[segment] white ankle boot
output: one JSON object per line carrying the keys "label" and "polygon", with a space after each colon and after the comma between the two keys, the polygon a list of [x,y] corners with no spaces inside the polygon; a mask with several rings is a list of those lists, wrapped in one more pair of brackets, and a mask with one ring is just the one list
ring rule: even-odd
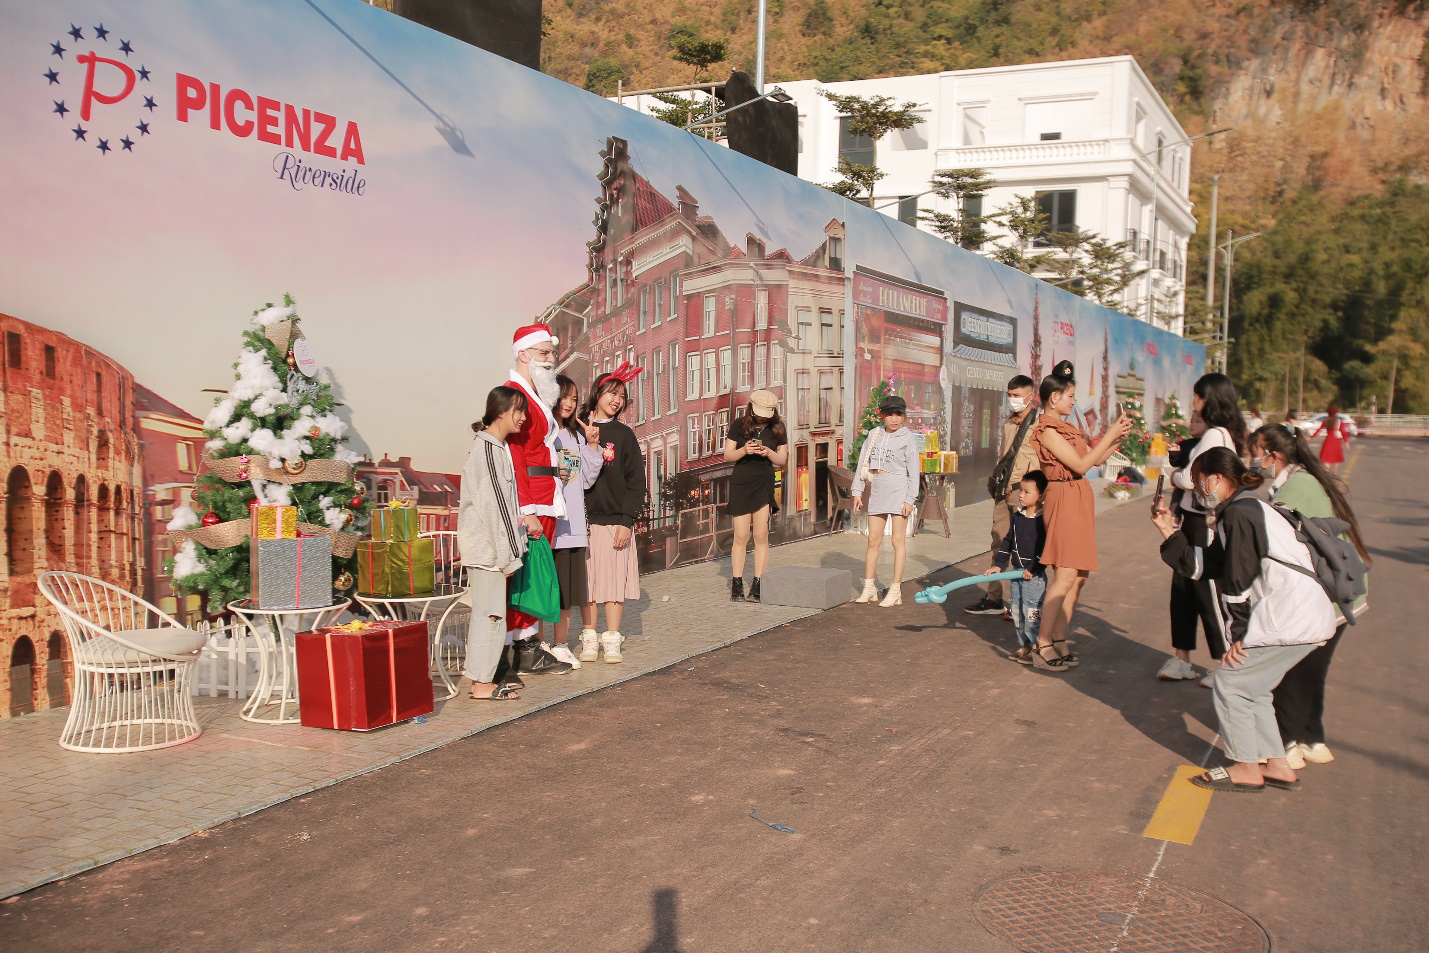
{"label": "white ankle boot", "polygon": [[623,661],[623,657],[621,653],[621,646],[624,637],[618,631],[607,631],[600,636],[600,646],[604,653],[604,661],[608,663],[619,663]]}
{"label": "white ankle boot", "polygon": [[600,639],[596,629],[583,629],[580,634],[581,650],[578,661],[585,662],[594,662],[599,658]]}
{"label": "white ankle boot", "polygon": [[879,604],[882,607],[894,607],[902,604],[901,587],[901,582],[895,582],[889,588],[884,598]]}
{"label": "white ankle boot", "polygon": [[876,579],[869,578],[865,580],[864,587],[861,594],[853,601],[864,604],[876,601],[878,597]]}

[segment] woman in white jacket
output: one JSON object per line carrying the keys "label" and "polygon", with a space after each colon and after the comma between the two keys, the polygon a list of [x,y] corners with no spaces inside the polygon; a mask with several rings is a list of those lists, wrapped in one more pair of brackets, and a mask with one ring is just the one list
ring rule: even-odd
{"label": "woman in white jacket", "polygon": [[894,554],[893,580],[880,606],[891,607],[901,605],[901,585],[906,559],[906,523],[913,513],[919,489],[920,473],[917,441],[911,430],[905,426],[907,410],[904,398],[890,394],[881,401],[879,411],[884,425],[870,430],[862,445],[851,488],[855,514],[865,506],[862,495],[866,486],[871,486],[867,503],[868,523],[868,542],[865,557],[865,580],[863,593],[854,601],[867,604],[877,599],[876,566],[886,523],[892,521],[891,535]]}
{"label": "woman in white jacket", "polygon": [[1336,611],[1315,576],[1309,550],[1297,537],[1288,520],[1250,493],[1263,482],[1231,448],[1215,447],[1200,454],[1192,465],[1192,490],[1201,509],[1211,515],[1214,536],[1209,546],[1197,546],[1176,529],[1174,514],[1164,504],[1152,517],[1162,535],[1161,558],[1180,574],[1193,579],[1214,579],[1219,582],[1220,614],[1229,643],[1212,677],[1215,704],[1228,765],[1190,779],[1193,784],[1216,791],[1260,793],[1267,787],[1296,791],[1301,783],[1287,762],[1273,707],[1273,690],[1292,667],[1334,635]]}

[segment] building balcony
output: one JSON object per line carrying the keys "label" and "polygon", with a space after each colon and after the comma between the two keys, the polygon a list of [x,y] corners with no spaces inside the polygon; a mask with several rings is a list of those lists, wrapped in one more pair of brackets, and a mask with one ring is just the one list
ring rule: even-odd
{"label": "building balcony", "polygon": [[969,146],[939,149],[936,154],[939,169],[982,168],[1022,165],[1041,165],[1049,163],[1104,160],[1115,157],[1110,140],[1069,141],[1060,140],[1021,144]]}

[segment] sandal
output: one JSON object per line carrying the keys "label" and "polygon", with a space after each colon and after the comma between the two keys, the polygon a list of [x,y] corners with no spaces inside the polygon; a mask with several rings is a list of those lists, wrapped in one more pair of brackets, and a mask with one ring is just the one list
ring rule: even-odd
{"label": "sandal", "polygon": [[[1058,654],[1063,660],[1068,668],[1072,668],[1077,667],[1080,663],[1079,657],[1073,653],[1068,652],[1064,654],[1058,649]],[[1057,640],[1052,640],[1051,645],[1054,647],[1060,644],[1066,644],[1066,639],[1059,639]]]}
{"label": "sandal", "polygon": [[1217,792],[1250,793],[1261,793],[1266,789],[1266,784],[1249,784],[1234,782],[1230,777],[1226,767],[1217,767],[1203,774],[1190,778],[1190,784]]}
{"label": "sandal", "polygon": [[[1036,669],[1060,673],[1064,673],[1068,667],[1064,658],[1056,653],[1055,648],[1051,643],[1043,643],[1039,641],[1031,655],[1033,665]],[[1051,659],[1046,658],[1044,652],[1051,649],[1054,653]]]}
{"label": "sandal", "polygon": [[1265,776],[1263,778],[1266,787],[1292,792],[1300,791],[1302,788],[1302,782],[1298,779],[1291,781]]}
{"label": "sandal", "polygon": [[1023,646],[1016,650],[1008,653],[1007,658],[1022,665],[1030,666],[1034,664],[1032,658],[1032,651],[1029,647]]}
{"label": "sandal", "polygon": [[468,697],[473,700],[484,701],[510,701],[517,700],[521,697],[518,693],[520,686],[509,681],[504,681],[496,685],[489,694],[479,695],[469,691]]}

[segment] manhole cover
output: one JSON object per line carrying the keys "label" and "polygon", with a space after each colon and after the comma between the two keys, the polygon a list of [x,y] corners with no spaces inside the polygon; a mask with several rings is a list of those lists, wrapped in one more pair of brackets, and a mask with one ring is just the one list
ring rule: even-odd
{"label": "manhole cover", "polygon": [[1267,953],[1271,948],[1269,936],[1255,920],[1224,902],[1156,880],[1136,880],[1095,872],[1065,870],[1020,874],[985,886],[974,903],[975,916],[986,929],[1028,953],[1111,953]]}

